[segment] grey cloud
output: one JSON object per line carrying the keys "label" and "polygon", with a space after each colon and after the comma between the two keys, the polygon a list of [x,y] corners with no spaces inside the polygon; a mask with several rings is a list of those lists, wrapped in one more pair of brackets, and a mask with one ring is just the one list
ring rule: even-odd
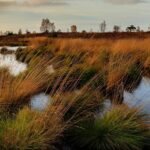
{"label": "grey cloud", "polygon": [[0,0],[0,9],[9,7],[10,6],[42,6],[47,5],[54,6],[65,5],[67,4],[66,1],[62,0],[22,0],[24,1],[16,0],[5,0],[7,1]]}
{"label": "grey cloud", "polygon": [[20,3],[18,1],[18,4],[27,5],[35,6],[42,5],[64,5],[67,3],[63,0],[24,0],[24,2]]}
{"label": "grey cloud", "polygon": [[136,4],[146,2],[145,0],[105,0],[103,1],[108,2],[114,4]]}
{"label": "grey cloud", "polygon": [[16,5],[16,2],[14,1],[0,1],[0,10],[2,10],[10,6],[12,6]]}

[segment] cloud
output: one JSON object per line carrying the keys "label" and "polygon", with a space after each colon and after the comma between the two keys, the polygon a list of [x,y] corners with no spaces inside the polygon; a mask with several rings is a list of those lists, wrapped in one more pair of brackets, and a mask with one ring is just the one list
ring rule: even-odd
{"label": "cloud", "polygon": [[17,4],[26,5],[36,6],[39,5],[39,6],[44,5],[62,5],[67,4],[63,1],[65,0],[16,0]]}
{"label": "cloud", "polygon": [[54,5],[52,6],[56,5],[54,6],[61,5],[66,5],[67,3],[63,0],[0,0],[0,8],[5,8],[11,6],[39,6],[50,5]]}
{"label": "cloud", "polygon": [[3,1],[5,0],[0,0],[0,10],[3,10],[4,8],[8,8],[7,7],[16,5],[16,2],[12,0],[7,0]]}
{"label": "cloud", "polygon": [[144,0],[105,0],[103,1],[108,2],[114,4],[136,4],[141,3],[146,1]]}

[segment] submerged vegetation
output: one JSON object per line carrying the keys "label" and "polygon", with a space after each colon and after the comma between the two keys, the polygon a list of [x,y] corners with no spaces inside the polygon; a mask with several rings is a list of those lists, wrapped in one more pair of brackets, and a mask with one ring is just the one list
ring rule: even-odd
{"label": "submerged vegetation", "polygon": [[[0,68],[0,149],[5,150],[41,150],[54,149],[63,150],[67,149],[74,150],[142,150],[150,148],[149,141],[150,138],[149,115],[143,114],[139,108],[131,108],[124,103],[123,94],[124,90],[131,91],[137,87],[143,76],[150,77],[150,39],[135,39],[113,40],[104,39],[98,40],[94,39],[88,40],[84,39],[52,39],[51,38],[31,38],[27,48],[23,49],[19,49],[15,52],[17,61],[27,63],[27,70],[16,76],[11,75],[8,68]],[[33,110],[30,105],[31,97],[44,91],[48,96],[51,102],[43,111]],[[107,103],[109,98],[109,103]]]}

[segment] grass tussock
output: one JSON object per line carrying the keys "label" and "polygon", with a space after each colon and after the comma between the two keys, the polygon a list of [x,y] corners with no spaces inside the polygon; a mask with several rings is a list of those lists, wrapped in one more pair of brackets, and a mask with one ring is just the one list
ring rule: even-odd
{"label": "grass tussock", "polygon": [[49,78],[49,76],[46,71],[45,61],[42,60],[37,62],[36,58],[35,60],[34,58],[30,64],[29,63],[28,70],[15,77],[11,76],[7,70],[6,69],[2,69],[0,72],[0,105],[2,105],[4,109],[5,108],[14,107],[15,110],[16,108],[16,107],[20,106],[23,104],[24,104],[28,103],[29,99],[29,97],[45,89],[46,89],[46,83],[48,82]]}
{"label": "grass tussock", "polygon": [[16,149],[28,150],[31,149],[35,150],[40,149],[46,149],[48,148],[53,149],[52,143],[54,143],[56,139],[56,137],[60,135],[63,130],[64,126],[63,122],[61,121],[58,115],[52,114],[43,113],[39,114],[38,112],[35,112],[26,107],[19,111],[15,118],[12,118],[0,121],[1,130],[0,135],[1,142],[0,145],[1,149],[7,150]]}
{"label": "grass tussock", "polygon": [[116,106],[102,116],[101,117],[99,116],[93,119],[89,120],[82,121],[70,130],[68,135],[69,135],[67,140],[68,140],[73,149],[77,149],[100,150],[100,149],[107,150],[111,150],[113,149],[118,150],[122,149],[123,150],[129,150],[133,149],[136,150],[140,150],[143,148],[144,142],[148,140],[148,127],[145,126],[145,121],[144,123],[143,117],[139,112],[138,110],[129,108],[125,106]]}

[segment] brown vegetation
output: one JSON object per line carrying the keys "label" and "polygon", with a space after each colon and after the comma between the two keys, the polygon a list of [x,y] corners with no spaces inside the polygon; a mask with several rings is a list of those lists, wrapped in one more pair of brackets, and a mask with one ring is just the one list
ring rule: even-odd
{"label": "brown vegetation", "polygon": [[0,36],[0,45],[2,46],[9,45],[13,46],[22,45],[27,45],[29,38],[43,37],[54,38],[59,38],[80,39],[78,38],[85,39],[110,39],[108,40],[115,39],[131,39],[129,38],[136,39],[142,39],[149,38],[150,36],[150,32],[114,32],[100,33],[96,32],[92,33],[85,32],[81,33],[77,32],[76,33],[62,32],[55,32],[53,33],[36,33],[30,34],[32,33],[27,34],[17,35],[17,34],[2,36]]}

